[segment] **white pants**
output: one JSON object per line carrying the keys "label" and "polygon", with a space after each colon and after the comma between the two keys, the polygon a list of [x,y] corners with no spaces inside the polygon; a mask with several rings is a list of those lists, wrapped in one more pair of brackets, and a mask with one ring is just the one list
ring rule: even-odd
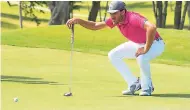
{"label": "white pants", "polygon": [[152,86],[151,74],[150,69],[150,60],[151,60],[160,55],[164,50],[164,44],[163,40],[158,40],[160,41],[154,40],[152,45],[148,52],[145,54],[141,55],[137,57],[135,57],[135,54],[137,52],[138,48],[143,47],[146,45],[144,44],[138,44],[131,41],[124,43],[118,46],[112,50],[108,53],[108,56],[110,60],[113,65],[117,70],[123,77],[126,82],[127,82],[129,88],[137,79],[130,71],[128,67],[123,60],[123,58],[131,59],[135,59],[136,58],[138,64],[140,68],[141,84],[142,90],[145,90]]}

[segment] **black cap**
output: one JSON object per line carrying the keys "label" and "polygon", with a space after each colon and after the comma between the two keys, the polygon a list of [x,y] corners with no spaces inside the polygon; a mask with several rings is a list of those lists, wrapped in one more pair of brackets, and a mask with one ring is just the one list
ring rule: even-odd
{"label": "black cap", "polygon": [[118,11],[126,9],[125,4],[123,1],[112,1],[109,6],[108,13],[114,13]]}

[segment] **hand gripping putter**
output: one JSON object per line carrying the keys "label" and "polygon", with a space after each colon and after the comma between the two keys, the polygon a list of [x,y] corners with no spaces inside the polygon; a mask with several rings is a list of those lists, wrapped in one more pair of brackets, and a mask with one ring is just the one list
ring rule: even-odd
{"label": "hand gripping putter", "polygon": [[65,93],[64,96],[68,96],[66,97],[72,96],[72,90],[71,92],[72,88],[72,60],[73,54],[74,40],[74,24],[72,24],[71,31],[71,50],[70,63],[70,75],[69,88],[69,92]]}

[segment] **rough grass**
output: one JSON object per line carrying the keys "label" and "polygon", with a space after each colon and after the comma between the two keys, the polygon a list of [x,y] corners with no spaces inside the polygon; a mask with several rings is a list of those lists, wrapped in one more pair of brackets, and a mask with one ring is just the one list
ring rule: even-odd
{"label": "rough grass", "polygon": [[[27,29],[20,30],[22,29],[20,29],[12,31],[3,32],[2,35],[2,44],[5,45],[9,45],[20,46],[29,47],[48,48],[61,49],[70,50],[70,37],[71,33],[69,29],[65,26],[49,26],[51,27],[46,27]],[[113,30],[107,29],[96,31],[94,31],[88,30],[77,25],[76,27],[75,25],[75,41],[74,45],[76,51],[77,51],[100,54],[105,55],[113,48],[122,43],[127,41],[120,33],[118,29],[114,28]],[[190,52],[190,41],[189,43],[190,37],[190,31],[181,30],[183,31],[168,29],[157,29],[160,33],[166,44],[166,48],[165,51],[162,56],[160,56],[157,60],[153,60],[155,61],[168,64],[183,65],[187,65],[187,67],[190,63],[190,58],[189,60]]]}

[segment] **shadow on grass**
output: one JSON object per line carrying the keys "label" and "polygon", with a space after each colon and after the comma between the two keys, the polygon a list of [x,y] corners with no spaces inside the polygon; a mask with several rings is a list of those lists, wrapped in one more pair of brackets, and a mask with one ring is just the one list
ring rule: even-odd
{"label": "shadow on grass", "polygon": [[190,98],[190,94],[181,94],[173,93],[169,93],[167,94],[152,94],[153,97],[157,97],[168,98]]}
{"label": "shadow on grass", "polygon": [[[19,16],[17,15],[5,13],[1,13],[1,17],[10,18],[14,19],[19,20]],[[32,21],[32,18],[23,16],[23,20]],[[43,22],[48,22],[50,20],[46,19],[38,19]]]}
{"label": "shadow on grass", "polygon": [[9,23],[10,22],[1,21],[1,26],[2,28],[15,29],[19,28],[19,26],[18,25]]}
{"label": "shadow on grass", "polygon": [[43,79],[41,78],[35,78],[20,76],[9,76],[1,75],[1,81],[4,82],[14,82],[18,83],[31,84],[42,84],[57,85],[66,85],[64,84],[59,84],[58,82],[48,81],[43,81]]}
{"label": "shadow on grass", "polygon": [[135,95],[124,95],[112,96],[110,97],[122,97],[120,98],[125,97],[129,97],[140,96],[137,94],[133,94]]}
{"label": "shadow on grass", "polygon": [[[167,98],[190,98],[190,94],[181,94],[173,93],[175,94],[170,93],[168,94],[152,94],[151,98],[152,97],[156,97]],[[135,97],[133,96],[138,97],[136,96],[141,97],[150,97],[148,96],[139,96],[139,94],[135,94],[133,95],[122,95],[118,96],[120,95],[116,96],[110,96],[113,97],[119,97],[117,98],[121,97],[119,98],[126,97]]]}

